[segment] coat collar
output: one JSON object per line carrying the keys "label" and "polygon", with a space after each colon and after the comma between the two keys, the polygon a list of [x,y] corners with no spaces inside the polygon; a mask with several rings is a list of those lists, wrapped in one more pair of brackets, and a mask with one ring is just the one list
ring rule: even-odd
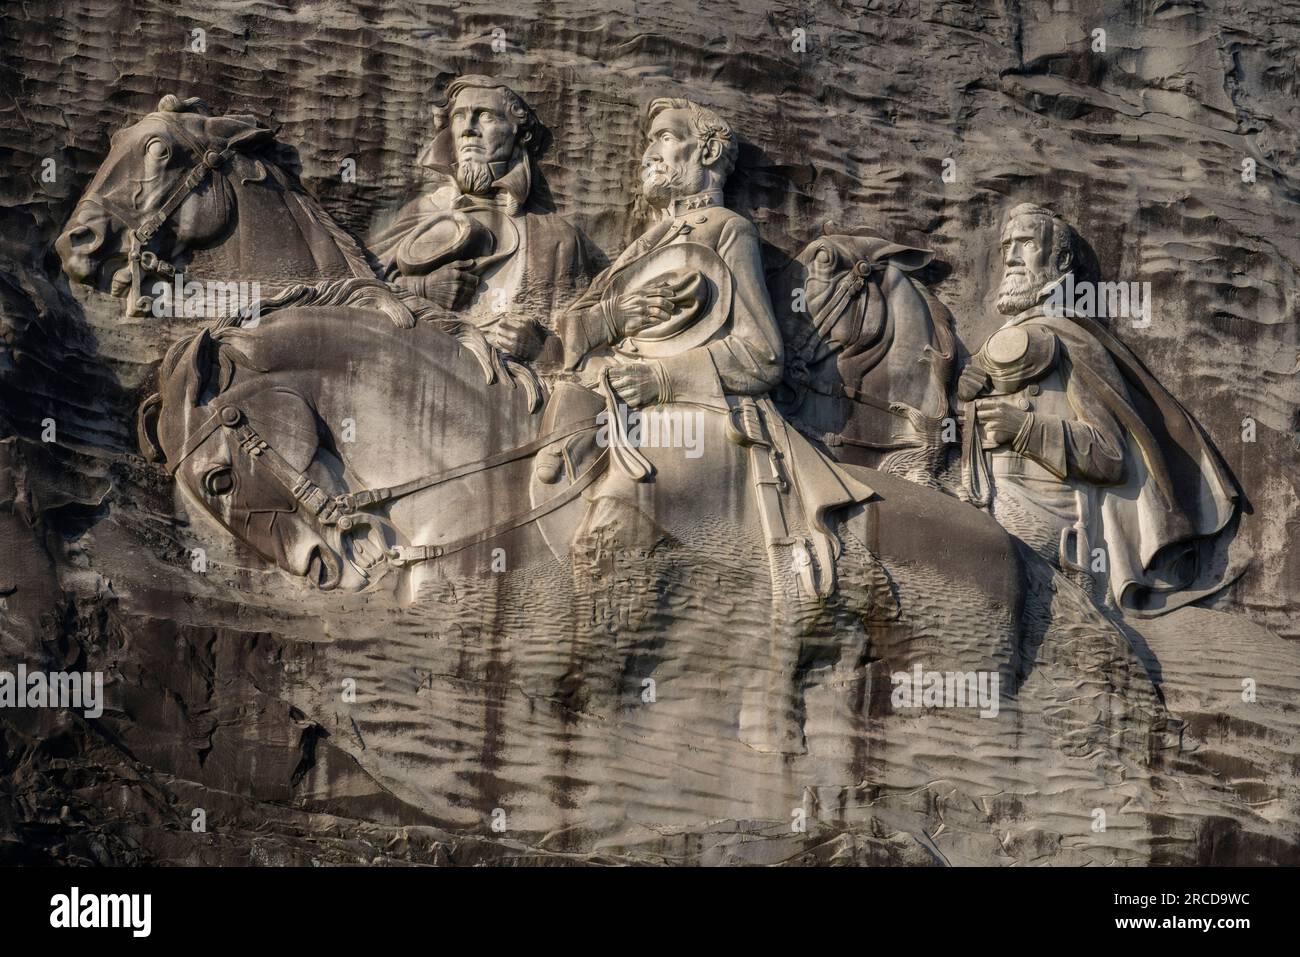
{"label": "coat collar", "polygon": [[688,196],[673,198],[663,212],[664,218],[674,219],[681,216],[690,211],[723,205],[723,194],[721,189],[709,189]]}

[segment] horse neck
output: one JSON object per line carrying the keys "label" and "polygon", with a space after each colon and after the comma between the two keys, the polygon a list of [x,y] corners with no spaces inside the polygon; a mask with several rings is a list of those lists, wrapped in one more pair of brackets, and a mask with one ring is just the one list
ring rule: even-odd
{"label": "horse neck", "polygon": [[226,178],[233,192],[232,227],[224,231],[217,244],[194,250],[186,271],[199,276],[260,282],[275,288],[295,282],[313,283],[325,279],[374,276],[361,249],[332,219],[315,200],[292,188],[285,173],[264,163],[269,172],[258,181],[234,173]]}

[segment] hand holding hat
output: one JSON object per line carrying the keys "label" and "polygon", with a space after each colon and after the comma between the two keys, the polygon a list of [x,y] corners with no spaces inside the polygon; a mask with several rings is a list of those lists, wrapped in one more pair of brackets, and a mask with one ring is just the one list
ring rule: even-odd
{"label": "hand holding hat", "polygon": [[684,276],[666,279],[657,285],[649,285],[634,290],[620,297],[615,303],[616,323],[621,327],[618,331],[625,337],[634,336],[647,329],[669,321],[678,313],[694,308],[702,301],[704,278],[701,273],[695,272]]}

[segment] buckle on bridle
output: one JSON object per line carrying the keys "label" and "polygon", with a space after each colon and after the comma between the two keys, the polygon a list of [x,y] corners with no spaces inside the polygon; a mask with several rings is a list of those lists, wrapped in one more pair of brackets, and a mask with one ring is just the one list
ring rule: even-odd
{"label": "buckle on bridle", "polygon": [[145,271],[169,279],[174,278],[176,270],[174,266],[161,258],[151,251],[145,250],[140,253],[140,266]]}

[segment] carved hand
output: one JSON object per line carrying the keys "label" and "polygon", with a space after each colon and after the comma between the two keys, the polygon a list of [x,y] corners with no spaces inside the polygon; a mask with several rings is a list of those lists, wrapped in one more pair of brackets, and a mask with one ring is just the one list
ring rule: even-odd
{"label": "carved hand", "polygon": [[508,315],[498,322],[491,334],[492,341],[500,350],[520,360],[529,361],[536,358],[542,351],[546,334],[545,330],[531,318],[517,315]]}
{"label": "carved hand", "polygon": [[970,364],[963,370],[957,385],[957,397],[964,402],[975,398],[990,385],[991,381],[989,376],[983,369],[976,365]]}
{"label": "carved hand", "polygon": [[1010,444],[1015,439],[1028,416],[1027,412],[1001,399],[981,399],[976,401],[979,422],[986,445],[996,447]]}
{"label": "carved hand", "polygon": [[633,363],[610,369],[609,373],[610,383],[618,395],[629,407],[636,408],[656,403],[660,398],[658,380],[653,369],[647,363]]}
{"label": "carved hand", "polygon": [[941,444],[941,429],[943,418],[930,417],[918,409],[906,403],[894,401],[890,403],[890,410],[900,416],[906,421],[912,434],[919,445],[924,446],[933,446]]}
{"label": "carved hand", "polygon": [[668,320],[676,311],[689,307],[697,300],[701,278],[698,272],[659,284],[650,290],[633,291],[619,298],[616,305],[616,311],[621,317],[622,335],[631,336],[642,330]]}
{"label": "carved hand", "polygon": [[455,311],[467,305],[477,289],[480,281],[478,275],[471,270],[472,263],[467,260],[460,260],[441,267],[426,276],[401,276],[396,279],[398,284],[413,291],[419,296],[449,311]]}

